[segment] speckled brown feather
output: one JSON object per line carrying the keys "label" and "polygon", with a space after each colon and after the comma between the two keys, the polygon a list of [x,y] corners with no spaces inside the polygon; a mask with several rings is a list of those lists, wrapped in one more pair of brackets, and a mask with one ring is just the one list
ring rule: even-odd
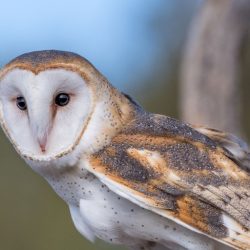
{"label": "speckled brown feather", "polygon": [[229,158],[230,158],[247,171],[250,171],[250,154],[248,145],[242,140],[234,135],[232,134],[221,131],[215,129],[207,128],[200,126],[194,126],[192,127],[201,133],[202,133],[206,135],[210,138],[218,143],[219,145],[225,149],[225,152]]}
{"label": "speckled brown feather", "polygon": [[[93,172],[100,174],[124,187],[127,193],[139,198],[147,205],[161,210],[161,214],[178,220],[210,236],[239,249],[249,249],[250,239],[250,177],[249,172],[234,161],[231,153],[222,147],[218,142],[187,125],[169,117],[151,114],[139,111],[137,116],[123,131],[113,138],[111,144],[91,157],[90,162]],[[239,240],[230,238],[228,229],[222,221],[222,214],[230,215],[238,224],[241,229],[246,234],[247,244]]]}

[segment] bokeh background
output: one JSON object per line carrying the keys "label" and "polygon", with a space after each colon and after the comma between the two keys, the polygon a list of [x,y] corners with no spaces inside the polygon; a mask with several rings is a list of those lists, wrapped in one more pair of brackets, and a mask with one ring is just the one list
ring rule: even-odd
{"label": "bokeh background", "polygon": [[[36,1],[26,0],[20,1],[10,0],[1,2],[0,29],[0,68],[14,57],[26,52],[35,50],[56,49],[76,52],[90,60],[110,81],[113,85],[137,99],[147,110],[179,118],[179,96],[180,69],[184,48],[193,18],[202,6],[203,0],[151,0],[147,1],[141,0],[76,0],[68,1],[50,0]],[[75,230],[70,218],[67,206],[56,195],[41,177],[32,172],[17,155],[1,131],[0,138],[0,249],[11,250],[52,250],[113,249],[124,249],[120,247],[114,247],[99,241],[94,245],[88,242]],[[249,87],[246,83],[242,88],[242,100],[244,108],[244,136],[249,139],[250,122],[248,118],[249,114]],[[241,81],[249,83],[249,49],[248,56],[243,56],[242,76]]]}

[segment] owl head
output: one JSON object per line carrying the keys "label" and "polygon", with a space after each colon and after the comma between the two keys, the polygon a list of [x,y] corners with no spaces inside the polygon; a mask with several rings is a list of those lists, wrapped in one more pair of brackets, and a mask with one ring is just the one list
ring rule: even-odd
{"label": "owl head", "polygon": [[110,140],[113,134],[120,130],[131,114],[131,106],[128,99],[108,83],[108,81],[84,58],[74,53],[51,50],[47,51],[39,51],[24,54],[16,58],[6,65],[0,72],[0,120],[3,129],[19,154],[25,159],[29,161],[44,162],[49,162],[60,159],[66,164],[73,164],[80,154],[89,153],[97,150]]}

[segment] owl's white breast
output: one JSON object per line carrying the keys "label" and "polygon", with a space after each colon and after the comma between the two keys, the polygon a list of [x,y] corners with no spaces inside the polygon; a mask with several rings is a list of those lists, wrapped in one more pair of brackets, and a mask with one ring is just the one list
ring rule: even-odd
{"label": "owl's white breast", "polygon": [[[74,167],[63,172],[46,177],[47,180],[59,196],[68,203],[73,221],[79,232],[84,235],[87,239],[92,240],[96,237],[112,243],[131,245],[136,245],[143,241],[155,241],[161,244],[174,247],[172,249],[207,249],[205,245],[210,240],[177,224],[149,211],[144,209],[121,197],[112,191],[98,179],[84,168]],[[179,239],[181,234],[182,239],[181,246]]]}

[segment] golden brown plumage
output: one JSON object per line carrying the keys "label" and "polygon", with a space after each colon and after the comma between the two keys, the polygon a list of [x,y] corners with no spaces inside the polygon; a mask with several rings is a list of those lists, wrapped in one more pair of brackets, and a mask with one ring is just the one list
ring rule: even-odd
{"label": "golden brown plumage", "polygon": [[[146,113],[136,106],[137,114],[131,122],[116,136],[112,140],[110,144],[90,158],[91,171],[107,182],[120,188],[124,194],[138,201],[141,205],[162,215],[178,221],[183,224],[208,235],[238,249],[249,249],[250,243],[250,179],[249,168],[240,164],[243,159],[233,154],[232,148],[238,147],[242,151],[246,151],[245,145],[241,148],[240,141],[230,135],[218,131],[201,128],[194,128],[169,117]],[[231,227],[224,222],[223,215],[231,217],[235,224]],[[232,145],[231,151],[224,146],[225,142]]]}

